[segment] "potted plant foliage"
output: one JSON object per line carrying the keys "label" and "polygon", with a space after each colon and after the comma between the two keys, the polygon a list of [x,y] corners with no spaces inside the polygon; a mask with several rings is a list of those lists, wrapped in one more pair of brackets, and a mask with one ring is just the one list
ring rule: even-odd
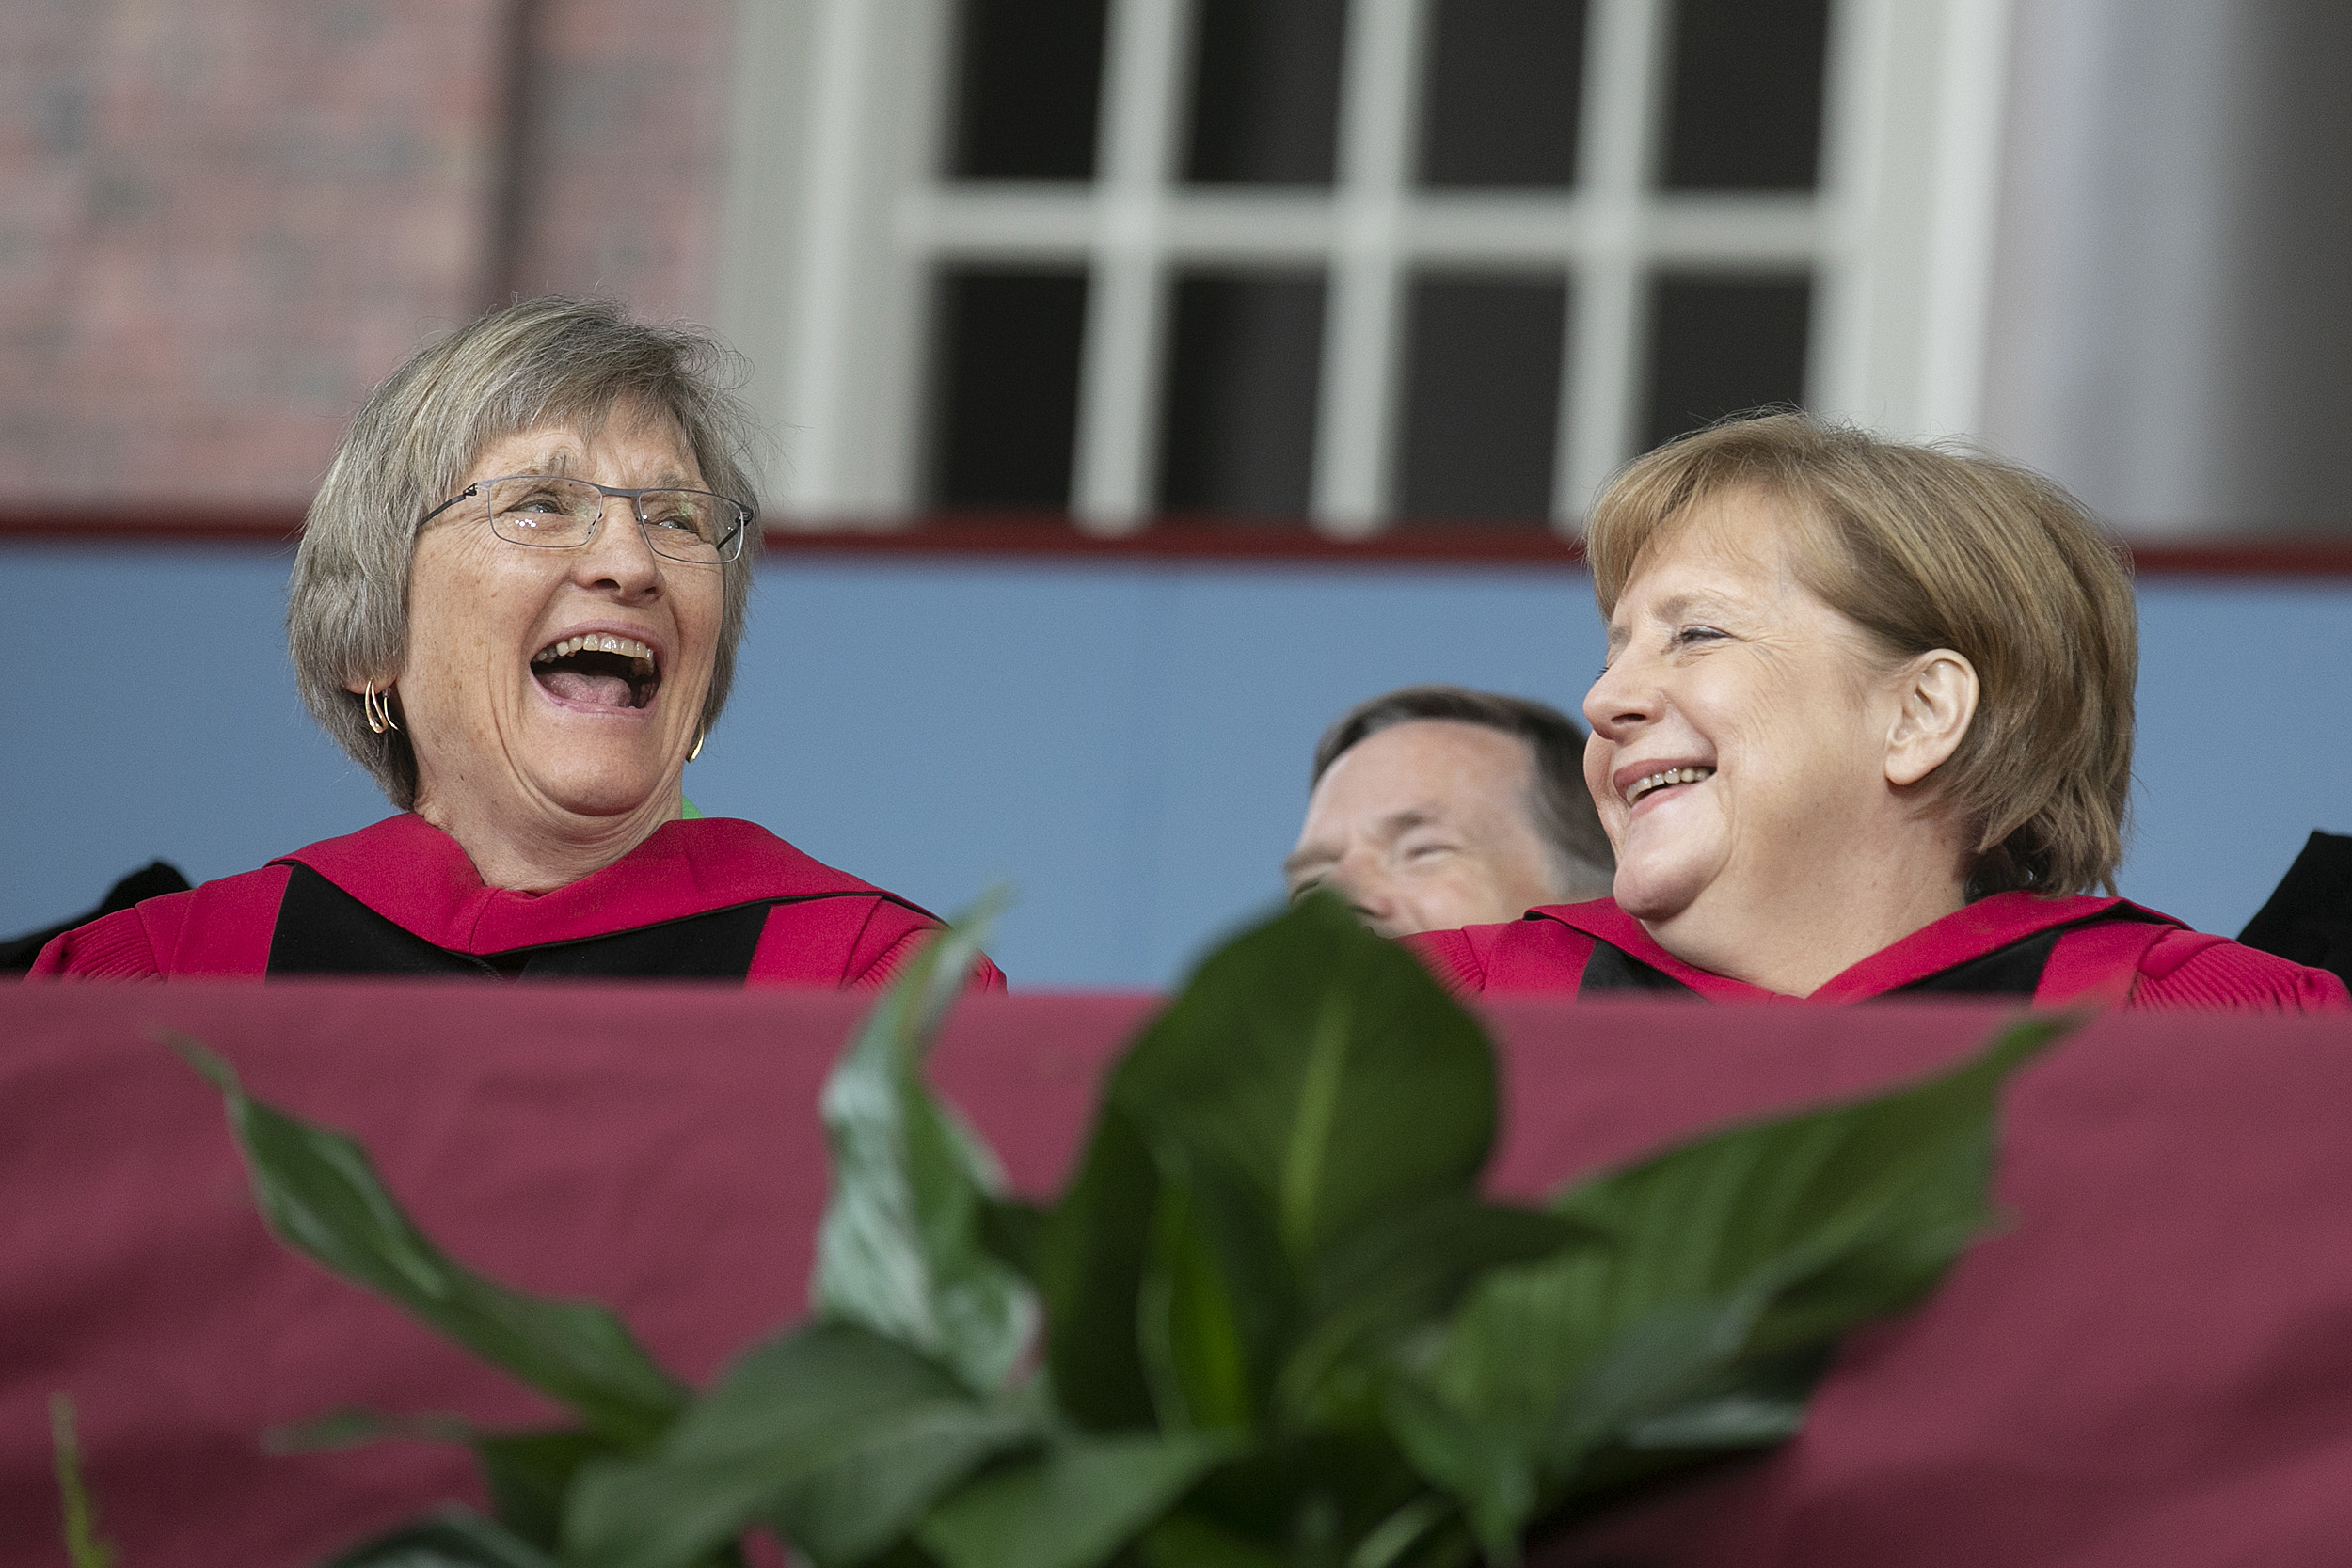
{"label": "potted plant foliage", "polygon": [[479,1455],[494,1512],[450,1510],[350,1551],[341,1565],[678,1568],[737,1562],[747,1532],[768,1530],[818,1568],[1417,1568],[1514,1560],[1527,1532],[1690,1466],[1788,1439],[1842,1331],[1917,1300],[1984,1226],[1999,1086],[2062,1022],[2021,1021],[1961,1068],[1893,1095],[1723,1131],[1525,1205],[1495,1201],[1480,1185],[1498,1132],[1497,1058],[1479,1023],[1401,950],[1362,931],[1335,899],[1313,897],[1217,950],[1109,1070],[1075,1175],[1050,1206],[1012,1201],[984,1144],[926,1086],[925,1058],[977,951],[983,920],[961,924],[914,958],[851,1039],[822,1095],[833,1175],[805,1320],[746,1351],[702,1393],[666,1373],[605,1308],[515,1292],[448,1259],[405,1216],[357,1144],[250,1099],[224,1062],[189,1040],[181,1047],[222,1090],[264,1212],[280,1238],[570,1408],[572,1424],[534,1432],[453,1432]]}

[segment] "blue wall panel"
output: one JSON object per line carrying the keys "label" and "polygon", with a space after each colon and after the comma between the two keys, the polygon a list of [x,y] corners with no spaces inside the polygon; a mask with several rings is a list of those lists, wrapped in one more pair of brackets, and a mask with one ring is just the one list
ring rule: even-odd
{"label": "blue wall panel", "polygon": [[2292,581],[2197,583],[2164,578],[2142,585],[2135,831],[2122,879],[2123,893],[2203,928],[2233,935],[2263,903],[2314,827],[2352,834],[2352,586]]}
{"label": "blue wall panel", "polygon": [[[995,947],[1018,985],[1111,986],[1165,984],[1216,932],[1279,895],[1277,864],[1296,832],[1311,741],[1333,714],[1359,697],[1410,681],[1438,678],[1521,692],[1575,708],[1601,657],[1598,628],[1583,584],[1560,572],[811,561],[803,557],[762,568],[736,703],[688,780],[706,810],[758,819],[824,859],[944,911],[1005,879],[1020,895]],[[54,550],[0,547],[0,585],[21,664],[0,694],[0,932],[31,927],[86,907],[123,870],[160,854],[199,878],[224,875],[381,816],[381,798],[310,723],[294,693],[280,631],[287,555],[220,546]],[[2208,928],[2233,933],[2256,908],[2312,826],[2352,829],[2351,586],[2165,581],[2144,587],[2138,819],[2124,891]]]}

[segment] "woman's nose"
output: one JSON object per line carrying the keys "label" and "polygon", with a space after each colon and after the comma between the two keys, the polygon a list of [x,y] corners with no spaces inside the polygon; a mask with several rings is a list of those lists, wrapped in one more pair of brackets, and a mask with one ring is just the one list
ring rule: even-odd
{"label": "woman's nose", "polygon": [[1613,739],[1622,739],[1629,731],[1658,719],[1663,702],[1654,680],[1646,679],[1639,659],[1629,649],[1605,668],[1588,692],[1581,710],[1593,733]]}
{"label": "woman's nose", "polygon": [[650,547],[636,515],[636,504],[632,498],[611,496],[604,497],[603,519],[593,539],[576,554],[576,576],[584,587],[606,586],[630,598],[658,590],[663,578],[660,563]]}

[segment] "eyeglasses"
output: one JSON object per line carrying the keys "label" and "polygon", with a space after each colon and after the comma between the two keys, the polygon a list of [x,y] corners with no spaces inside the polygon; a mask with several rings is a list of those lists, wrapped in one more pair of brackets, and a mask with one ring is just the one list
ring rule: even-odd
{"label": "eyeglasses", "polygon": [[478,501],[493,532],[502,540],[532,547],[576,548],[591,544],[603,518],[606,498],[628,499],[650,550],[665,559],[714,566],[739,559],[751,513],[743,504],[706,491],[672,488],[630,489],[607,486],[578,479],[545,475],[516,475],[478,481],[420,518],[419,528],[464,502]]}

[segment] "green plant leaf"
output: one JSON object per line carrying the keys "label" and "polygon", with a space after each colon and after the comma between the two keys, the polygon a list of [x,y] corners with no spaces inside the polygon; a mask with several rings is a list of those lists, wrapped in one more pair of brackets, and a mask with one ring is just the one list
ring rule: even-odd
{"label": "green plant leaf", "polygon": [[114,1545],[99,1537],[96,1508],[83,1474],[83,1456],[77,1432],[75,1403],[69,1394],[54,1392],[49,1402],[55,1475],[59,1495],[62,1536],[72,1568],[110,1568],[117,1555]]}
{"label": "green plant leaf", "polygon": [[419,1230],[384,1186],[364,1148],[342,1134],[308,1124],[246,1094],[231,1067],[198,1041],[167,1031],[166,1040],[221,1091],[262,1213],[280,1239],[336,1272],[391,1299],[450,1338],[577,1410],[590,1425],[623,1446],[653,1442],[685,1402],[686,1391],[651,1360],[612,1313],[593,1303],[551,1300],[506,1289],[449,1259]]}
{"label": "green plant leaf", "polygon": [[1160,1517],[1137,1543],[1137,1556],[1148,1568],[1290,1568],[1285,1554],[1236,1535],[1200,1514],[1180,1507]]}
{"label": "green plant leaf", "polygon": [[1993,1217],[1989,1196],[1999,1091],[2015,1069],[2079,1024],[2079,1017],[2026,1019],[2005,1027],[1972,1059],[1924,1083],[1862,1101],[1738,1127],[1564,1194],[1555,1211],[1616,1238],[1618,1301],[1730,1300],[1746,1291],[1759,1296],[1749,1354],[1771,1355],[1819,1343],[1856,1323],[1898,1309],[1927,1291]]}
{"label": "green plant leaf", "polygon": [[991,1243],[1004,1241],[1005,1215],[993,1206],[1005,1183],[992,1153],[928,1087],[923,1069],[951,1004],[962,990],[999,897],[993,896],[921,948],[877,1004],[831,1074],[820,1101],[832,1160],[830,1198],[819,1232],[811,1305],[821,1316],[868,1328],[949,1364],[976,1391],[997,1389],[1028,1348],[1037,1327],[1036,1296],[1021,1272],[999,1257]]}
{"label": "green plant leaf", "polygon": [[[1834,1337],[1855,1323],[1899,1309],[1931,1286],[1990,1217],[1986,1197],[1998,1090],[2010,1070],[2073,1026],[2074,1020],[2031,1020],[2010,1026],[1973,1060],[1923,1085],[1867,1101],[1735,1128],[1580,1185],[1554,1205],[1587,1236],[1546,1261],[1503,1268],[1479,1283],[1456,1312],[1422,1387],[1393,1394],[1389,1406],[1400,1441],[1426,1477],[1460,1498],[1485,1550],[1499,1558],[1544,1505],[1623,1479],[1629,1466],[1607,1459],[1613,1449],[1677,1447],[1704,1449],[1777,1441],[1792,1431]],[[1495,1485],[1508,1472],[1536,1477],[1534,1487]]]}
{"label": "green plant leaf", "polygon": [[769,1520],[799,1549],[825,1568],[862,1561],[898,1540],[943,1494],[986,1460],[1041,1436],[1040,1416],[1006,1400],[982,1401],[946,1370],[890,1338],[847,1323],[819,1323],[755,1349],[677,1422],[656,1454],[639,1459],[591,1462],[573,1486],[564,1525],[564,1560],[578,1568],[666,1568],[694,1563],[755,1520]]}
{"label": "green plant leaf", "polygon": [[1321,1259],[1393,1208],[1470,1192],[1493,1139],[1496,1091],[1491,1052],[1478,1025],[1406,954],[1365,931],[1335,898],[1308,899],[1216,952],[1115,1069],[1077,1176],[1040,1236],[1037,1276],[1048,1305],[1048,1362],[1061,1402],[1080,1423],[1104,1432],[1153,1424],[1221,1427],[1264,1419],[1281,1367],[1315,1323],[1306,1307]]}
{"label": "green plant leaf", "polygon": [[581,1468],[594,1460],[624,1457],[611,1443],[595,1433],[576,1428],[476,1434],[472,1442],[500,1526],[550,1553],[558,1549],[568,1492]]}
{"label": "green plant leaf", "polygon": [[374,1538],[332,1560],[323,1568],[559,1568],[557,1560],[534,1545],[466,1509],[452,1506],[432,1518],[405,1525]]}
{"label": "green plant leaf", "polygon": [[1492,1052],[1478,1022],[1448,995],[1411,955],[1364,930],[1336,897],[1318,894],[1237,939],[1209,958],[1175,1003],[1152,1022],[1113,1075],[1108,1098],[1133,1118],[1153,1148],[1177,1149],[1197,1171],[1224,1171],[1263,1208],[1289,1256],[1299,1267],[1373,1217],[1436,1194],[1471,1189],[1489,1151],[1495,1127],[1496,1085]]}
{"label": "green plant leaf", "polygon": [[983,1202],[979,1207],[978,1236],[983,1246],[999,1260],[1034,1284],[1038,1273],[1046,1214],[1039,1206],[1015,1199],[997,1197]]}
{"label": "green plant leaf", "polygon": [[1780,1356],[1748,1360],[1733,1367],[1712,1386],[1705,1386],[1674,1408],[1627,1424],[1621,1440],[1633,1452],[1686,1454],[1712,1450],[1734,1450],[1772,1445],[1792,1436],[1802,1430],[1811,1391],[1833,1360],[1834,1341],[1823,1341]]}
{"label": "green plant leaf", "polygon": [[1470,1192],[1443,1193],[1368,1223],[1331,1250],[1315,1270],[1309,1307],[1310,1328],[1280,1370],[1276,1392],[1286,1428],[1299,1430],[1376,1426],[1381,1386],[1396,1344],[1451,1311],[1473,1281],[1492,1269],[1549,1257],[1585,1232],[1575,1223],[1549,1213],[1486,1203]]}
{"label": "green plant leaf", "polygon": [[1037,1282],[1046,1305],[1048,1370],[1057,1402],[1075,1422],[1097,1431],[1148,1428],[1155,1423],[1155,1394],[1137,1336],[1145,1277],[1161,1184],[1157,1167],[1132,1119],[1116,1106],[1105,1104],[1098,1115],[1077,1173],[1039,1235]]}
{"label": "green plant leaf", "polygon": [[1215,1429],[1247,1431],[1255,1426],[1259,1413],[1251,1359],[1254,1342],[1264,1339],[1266,1309],[1283,1293],[1279,1281],[1232,1277],[1229,1261],[1263,1261],[1279,1254],[1270,1234],[1260,1246],[1218,1244],[1202,1194],[1187,1181],[1163,1180],[1150,1222],[1152,1229],[1134,1326],[1162,1431],[1181,1433]]}
{"label": "green plant leaf", "polygon": [[343,1407],[307,1420],[268,1429],[262,1435],[262,1451],[276,1455],[341,1450],[384,1441],[410,1441],[469,1446],[479,1433],[464,1418],[443,1413],[389,1415],[358,1407]]}
{"label": "green plant leaf", "polygon": [[1471,1554],[1456,1506],[1451,1498],[1436,1493],[1422,1493],[1408,1500],[1361,1537],[1347,1558],[1347,1568],[1427,1568],[1467,1562]]}
{"label": "green plant leaf", "polygon": [[1409,1379],[1397,1379],[1384,1387],[1385,1411],[1391,1429],[1406,1456],[1423,1477],[1457,1501],[1472,1533],[1491,1561],[1515,1562],[1518,1537],[1537,1509],[1541,1492],[1534,1444],[1521,1423],[1503,1422],[1438,1399]]}
{"label": "green plant leaf", "polygon": [[946,1568],[1088,1568],[1110,1560],[1209,1469],[1239,1450],[1237,1440],[1219,1434],[1191,1433],[1173,1436],[1080,1437],[1054,1446],[1042,1454],[985,1476],[935,1507],[918,1528],[917,1540]]}

